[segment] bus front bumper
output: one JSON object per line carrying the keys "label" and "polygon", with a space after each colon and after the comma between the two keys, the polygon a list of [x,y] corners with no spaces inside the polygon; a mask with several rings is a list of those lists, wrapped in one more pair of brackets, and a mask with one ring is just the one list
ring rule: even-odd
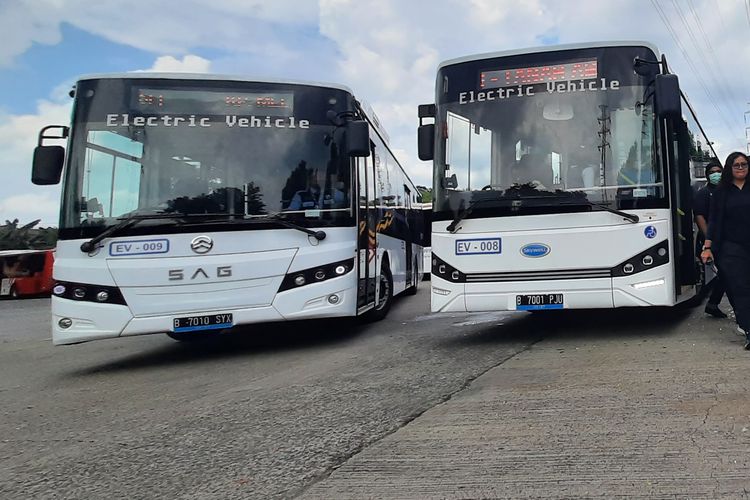
{"label": "bus front bumper", "polygon": [[624,307],[659,306],[670,306],[676,303],[674,292],[674,282],[668,272],[669,267],[662,266],[632,276],[609,278],[598,278],[561,281],[552,280],[472,283],[452,283],[433,274],[431,288],[431,312],[478,312],[519,310],[516,303],[519,295],[563,294],[563,307],[553,307],[567,309],[586,309]]}
{"label": "bus front bumper", "polygon": [[[171,332],[175,317],[195,316],[232,313],[234,326],[277,321],[354,316],[356,311],[356,287],[347,286],[352,282],[342,278],[305,286],[304,289],[290,290],[276,294],[273,304],[253,307],[215,310],[207,309],[163,315],[157,315],[134,317],[128,306],[77,301],[52,296],[52,339],[54,345],[66,345],[102,339]],[[329,298],[336,295],[335,303]],[[196,331],[195,336],[206,332]]]}

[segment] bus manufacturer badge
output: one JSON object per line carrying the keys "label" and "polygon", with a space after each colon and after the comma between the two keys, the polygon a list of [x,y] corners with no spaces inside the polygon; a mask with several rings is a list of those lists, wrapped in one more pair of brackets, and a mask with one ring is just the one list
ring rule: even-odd
{"label": "bus manufacturer badge", "polygon": [[527,257],[536,258],[545,256],[549,254],[551,249],[548,245],[541,243],[531,243],[523,246],[520,250],[521,254]]}
{"label": "bus manufacturer badge", "polygon": [[209,252],[213,247],[213,240],[208,236],[202,235],[194,238],[191,242],[190,246],[193,251],[198,254],[204,254]]}
{"label": "bus manufacturer badge", "polygon": [[647,238],[652,239],[656,237],[657,233],[657,229],[653,226],[647,226],[644,230],[644,234]]}

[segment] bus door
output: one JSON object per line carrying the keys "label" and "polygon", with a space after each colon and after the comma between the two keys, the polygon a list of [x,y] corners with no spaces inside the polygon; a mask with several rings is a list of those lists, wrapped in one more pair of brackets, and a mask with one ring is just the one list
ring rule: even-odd
{"label": "bus door", "polygon": [[377,215],[375,192],[374,149],[370,156],[357,158],[358,200],[357,210],[358,232],[358,267],[359,271],[358,294],[358,314],[363,312],[375,306],[376,288],[377,234],[376,228]]}
{"label": "bus door", "polygon": [[671,122],[668,129],[670,139],[669,143],[668,162],[673,167],[669,169],[670,181],[671,214],[673,229],[675,282],[677,298],[681,295],[685,286],[692,288],[698,282],[698,276],[694,242],[692,202],[693,198],[690,177],[690,138],[686,122],[679,118]]}
{"label": "bus door", "polygon": [[412,211],[411,192],[408,187],[404,184],[404,197],[405,201],[404,220],[406,224],[403,235],[402,244],[405,245],[406,265],[406,286],[416,282],[413,274],[418,270],[414,268],[413,247],[413,237],[416,227]]}

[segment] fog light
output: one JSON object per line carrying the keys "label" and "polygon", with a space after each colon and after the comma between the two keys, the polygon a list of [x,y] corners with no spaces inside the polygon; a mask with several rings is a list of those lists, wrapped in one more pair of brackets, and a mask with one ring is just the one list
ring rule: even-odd
{"label": "fog light", "polygon": [[341,298],[337,295],[333,294],[333,295],[328,296],[328,302],[331,304],[335,304],[339,303],[340,299]]}
{"label": "fog light", "polygon": [[303,275],[299,275],[295,277],[294,280],[295,285],[300,286],[304,285],[306,282],[306,281]]}
{"label": "fog light", "polygon": [[58,322],[58,326],[62,329],[67,329],[71,327],[73,323],[72,319],[68,318],[61,318]]}
{"label": "fog light", "polygon": [[446,271],[446,266],[442,264],[438,267],[438,271],[440,274],[444,274]]}
{"label": "fog light", "polygon": [[623,266],[623,272],[626,274],[630,274],[634,272],[634,266],[630,263],[628,263]]}
{"label": "fog light", "polygon": [[78,299],[81,299],[85,297],[86,291],[84,288],[75,288],[73,292],[74,297]]}
{"label": "fog light", "polygon": [[452,279],[457,280],[459,279],[460,275],[458,271],[453,271],[451,275]]}
{"label": "fog light", "polygon": [[648,255],[647,255],[643,257],[642,262],[645,266],[649,266],[652,265],[654,260],[652,256]]}
{"label": "fog light", "polygon": [[104,302],[108,300],[109,296],[108,292],[104,291],[101,291],[97,293],[96,298],[99,302]]}
{"label": "fog light", "polygon": [[53,293],[56,295],[62,295],[65,293],[66,289],[67,288],[63,285],[59,284],[53,288]]}
{"label": "fog light", "polygon": [[664,285],[665,284],[665,280],[664,279],[660,279],[656,280],[633,284],[632,287],[636,289],[642,289],[647,288]]}
{"label": "fog light", "polygon": [[660,248],[657,250],[657,254],[661,257],[663,257],[667,254],[667,250],[664,248]]}
{"label": "fog light", "polygon": [[450,290],[443,289],[435,287],[432,288],[433,293],[435,293],[439,295],[448,295],[451,293]]}
{"label": "fog light", "polygon": [[314,274],[315,279],[320,280],[321,280],[325,279],[326,275],[325,271],[322,269],[318,269]]}
{"label": "fog light", "polygon": [[337,275],[341,275],[345,273],[346,273],[347,268],[343,265],[340,265],[335,268],[335,272]]}

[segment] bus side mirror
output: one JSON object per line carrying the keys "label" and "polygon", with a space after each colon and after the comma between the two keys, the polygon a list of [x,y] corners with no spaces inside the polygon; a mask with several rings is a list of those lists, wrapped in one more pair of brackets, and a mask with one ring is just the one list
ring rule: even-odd
{"label": "bus side mirror", "polygon": [[[66,126],[52,125],[42,128],[39,134],[37,146],[34,151],[32,170],[32,183],[38,185],[54,185],[59,183],[64,163],[65,151],[63,147],[58,145],[50,146],[43,145],[45,139],[64,139],[68,137],[70,129]],[[47,133],[51,129],[59,129],[59,134]]]}
{"label": "bus side mirror", "polygon": [[370,152],[369,123],[364,120],[354,120],[356,121],[351,121],[346,124],[346,142],[345,140],[347,154],[352,157],[365,157],[369,156]]}
{"label": "bus side mirror", "polygon": [[673,117],[677,117],[681,116],[681,96],[678,79],[677,75],[671,74],[656,75],[655,82],[654,100],[655,110],[657,114],[660,118]]}
{"label": "bus side mirror", "polygon": [[35,148],[33,158],[32,175],[31,179],[33,184],[38,185],[54,185],[60,182],[64,159],[65,151],[62,146],[44,146],[40,145]]}
{"label": "bus side mirror", "polygon": [[419,159],[424,161],[433,160],[434,156],[434,147],[435,143],[434,139],[435,131],[435,123],[430,124],[420,125],[418,128],[418,155]]}

